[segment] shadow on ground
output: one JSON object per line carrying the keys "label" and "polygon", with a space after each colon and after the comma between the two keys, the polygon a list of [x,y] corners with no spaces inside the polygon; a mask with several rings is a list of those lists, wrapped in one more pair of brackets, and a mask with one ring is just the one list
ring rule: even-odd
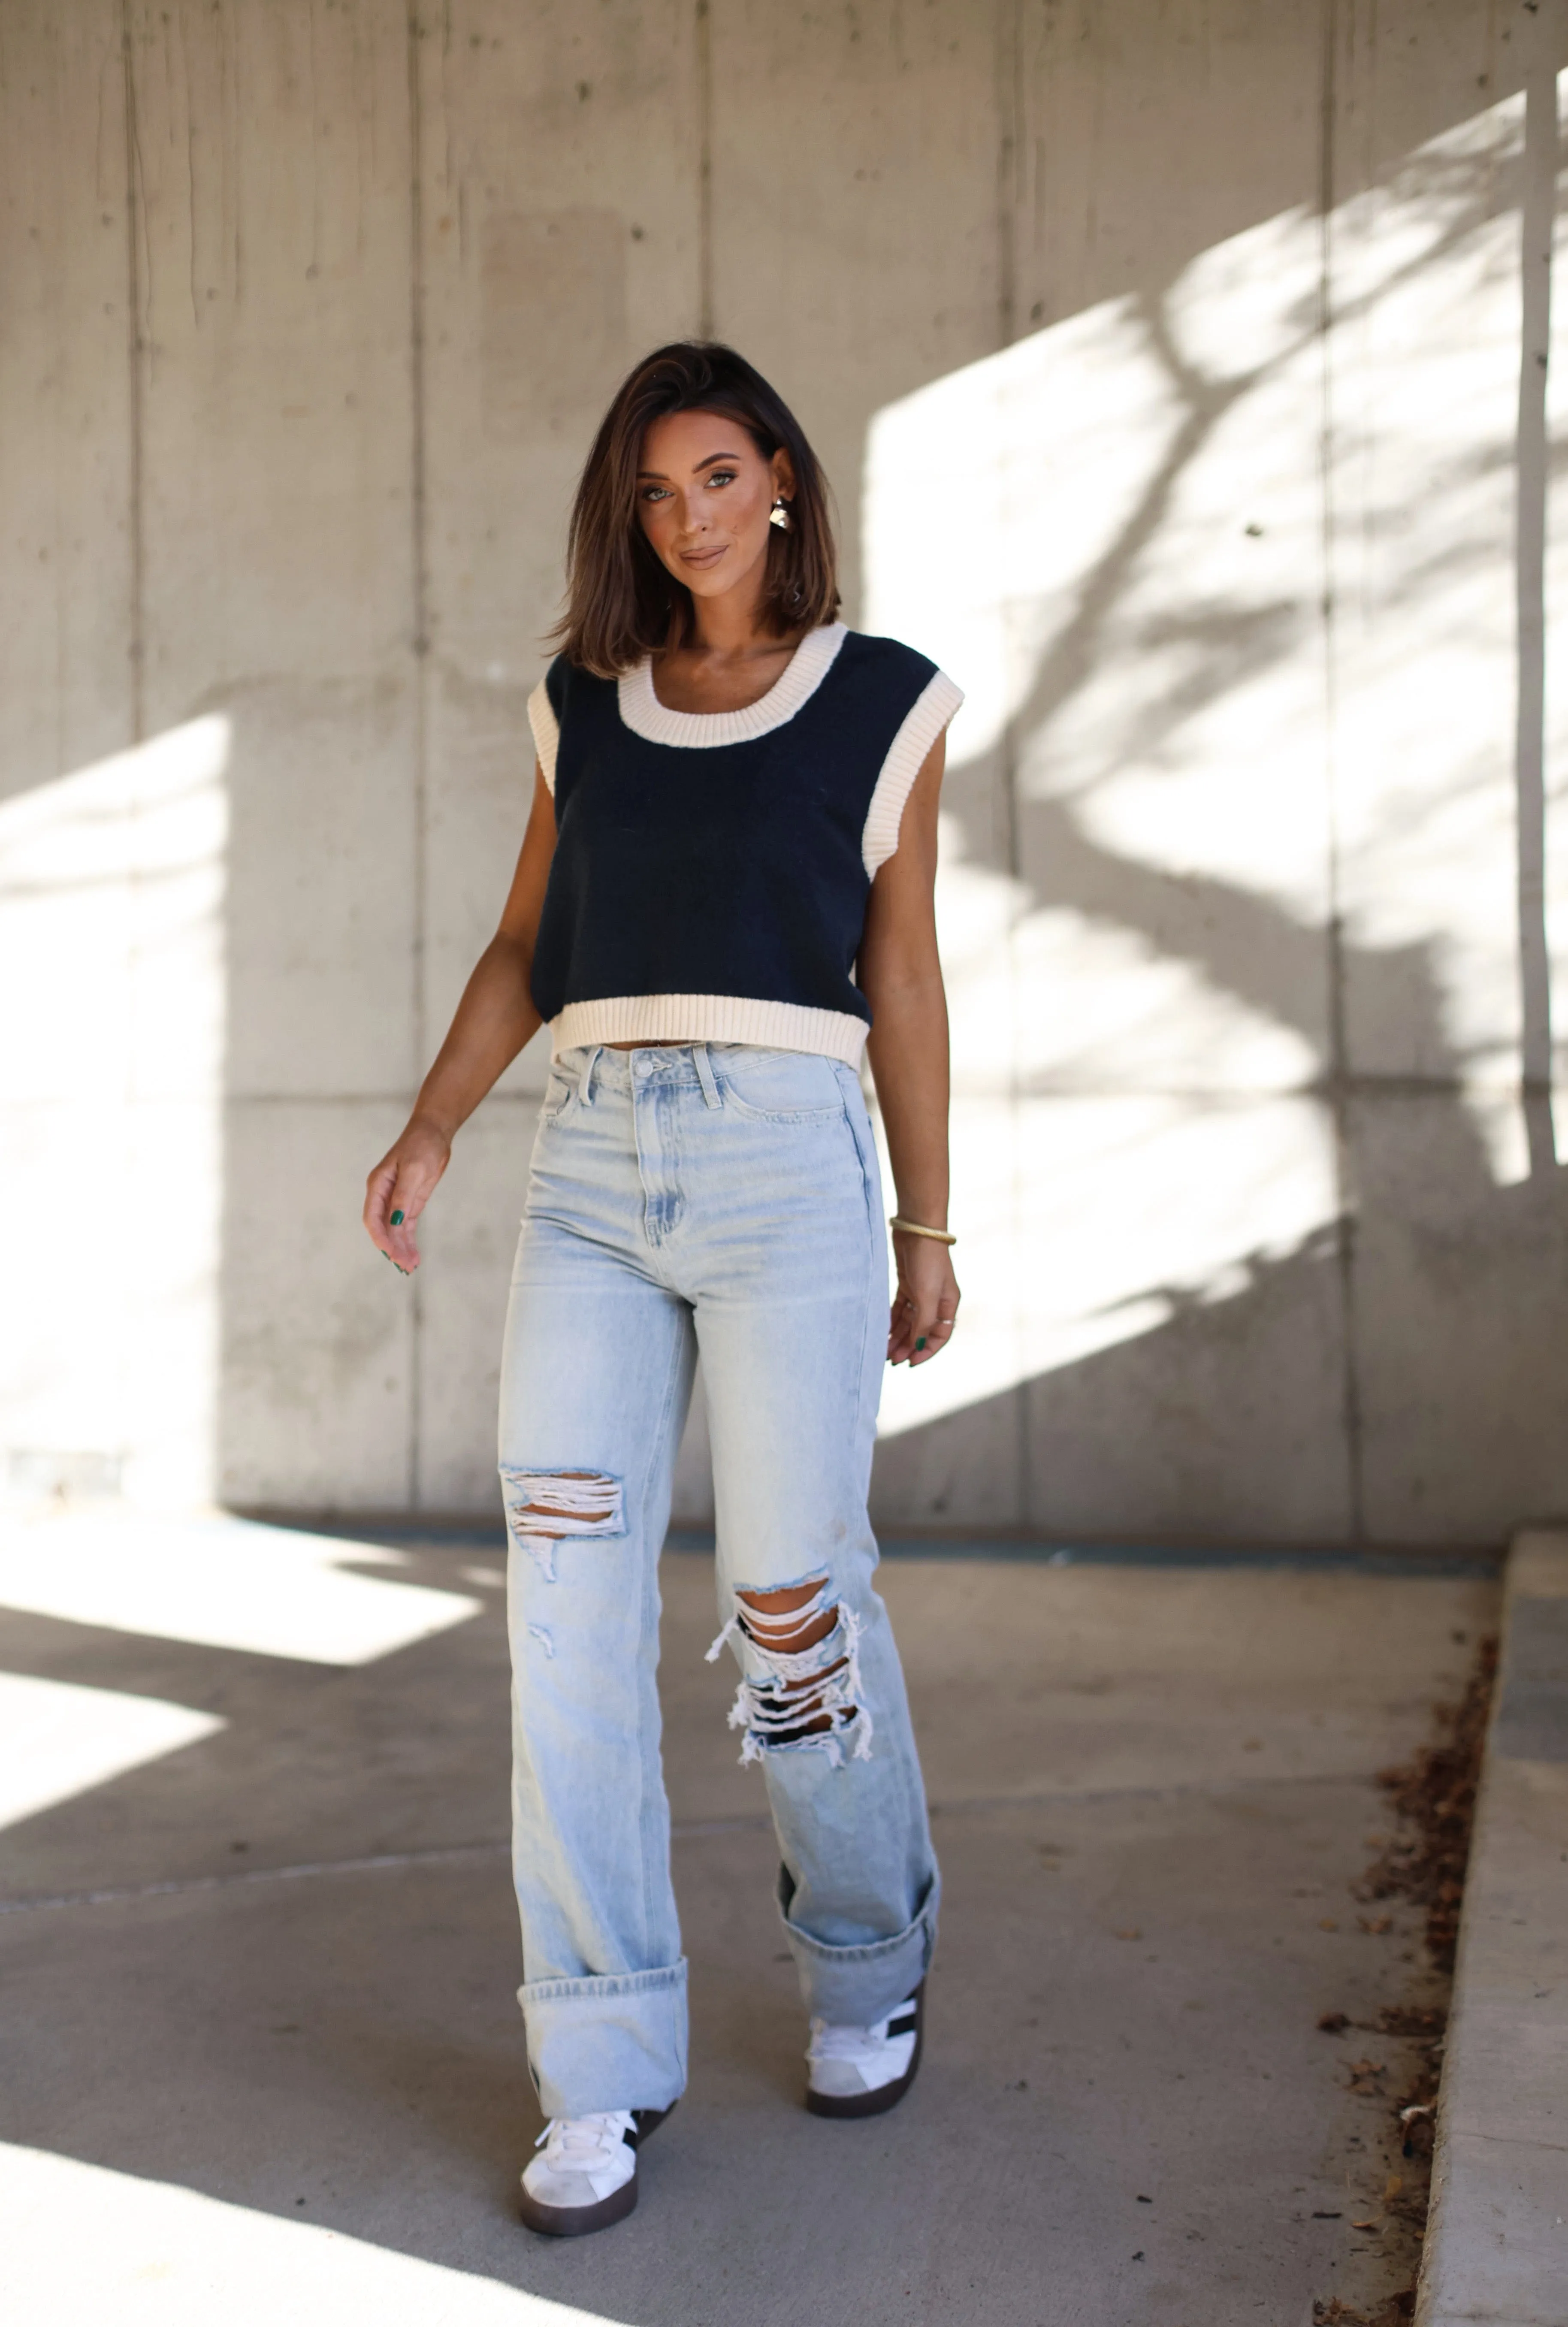
{"label": "shadow on ground", "polygon": [[[0,1941],[11,1999],[0,2126],[5,2141],[454,2270],[443,2317],[514,2287],[634,2327],[775,2327],[805,2315],[898,2327],[961,2316],[1003,2327],[1305,2320],[1312,2295],[1379,2291],[1391,2266],[1347,2229],[1358,2119],[1314,2020],[1330,2005],[1367,2018],[1416,1978],[1414,1920],[1368,1936],[1347,1896],[1378,1810],[1372,1773],[1423,1732],[1433,1695],[1452,1688],[1495,1597],[1489,1582],[1291,1569],[1235,1572],[934,1560],[884,1569],[922,1737],[947,1892],[927,2063],[910,2101],[886,2121],[825,2126],[798,2107],[804,2023],[771,1902],[772,1849],[754,1773],[735,1766],[723,1675],[700,1659],[712,1630],[712,1563],[696,1554],[666,1555],[667,1762],[695,2008],[691,2090],[647,2158],[639,2214],[602,2239],[555,2246],[520,2229],[514,2182],[537,2126],[511,1993],[520,1974],[505,1855],[507,1707],[499,1557],[432,1546],[409,1552],[397,1581],[474,1593],[483,1612],[364,1666],[332,1668],[19,1613],[0,1619],[0,1659],[10,1671],[180,1702],[223,1719],[216,1735],[60,1802],[5,1835]],[[89,2188],[28,2236],[50,2238],[63,2303],[98,2202]],[[133,2315],[185,2324],[176,2233],[167,2295]]]}

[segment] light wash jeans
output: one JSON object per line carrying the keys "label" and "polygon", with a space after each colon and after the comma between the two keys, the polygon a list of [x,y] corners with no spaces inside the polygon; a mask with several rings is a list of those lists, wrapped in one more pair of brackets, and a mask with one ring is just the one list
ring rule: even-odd
{"label": "light wash jeans", "polygon": [[[765,1780],[781,1854],[779,1902],[809,2013],[866,2025],[884,2017],[922,1978],[934,1944],[938,1884],[900,1664],[884,1606],[871,1584],[877,1554],[865,1505],[886,1332],[886,1250],[877,1159],[856,1075],[826,1056],[719,1044],[570,1051],[554,1066],[540,1122],[511,1290],[500,1399],[500,1466],[510,1537],[509,1605],[514,1674],[514,1864],[522,1932],[529,2067],[548,2116],[669,2106],[686,2078],[686,1977],[669,1870],[669,1818],[659,1754],[658,1562],[669,1515],[672,1470],[701,1350],[713,1446],[720,1615],[742,1671],[733,1720]],[[735,1596],[807,1584],[837,1621],[818,1646],[785,1657]]]}

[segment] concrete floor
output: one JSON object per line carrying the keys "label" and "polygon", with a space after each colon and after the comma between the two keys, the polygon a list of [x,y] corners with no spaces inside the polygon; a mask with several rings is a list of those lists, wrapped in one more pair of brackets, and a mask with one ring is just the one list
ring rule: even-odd
{"label": "concrete floor", "polygon": [[798,2108],[804,2026],[770,1903],[771,1850],[756,1774],[735,1766],[727,1673],[701,1661],[714,1628],[711,1561],[683,1552],[665,1559],[667,1752],[694,2005],[692,2088],[646,2158],[639,2213],[601,2238],[555,2246],[518,2226],[514,2182],[537,2126],[512,1995],[519,1972],[505,1857],[507,1687],[498,1556],[448,1547],[320,1554],[332,1589],[396,1594],[412,1638],[351,1663],[276,1650],[287,1617],[238,1527],[238,1561],[272,1649],[246,1649],[241,1621],[126,1615],[95,1623],[84,1552],[47,1558],[42,1534],[0,1574],[0,1672],[189,1708],[223,1725],[70,1793],[0,1835],[0,1973],[6,1996],[0,2117],[0,2246],[20,2320],[422,2322],[617,2321],[630,2327],[909,2327],[958,2320],[998,2327],[1307,2327],[1314,2295],[1360,2299],[1408,2281],[1408,2256],[1349,2226],[1382,2191],[1386,2107],[1347,2093],[1344,2051],[1314,2023],[1424,1991],[1411,1921],[1369,1935],[1349,1892],[1383,1817],[1372,1774],[1426,1733],[1433,1698],[1453,1691],[1497,1601],[1486,1581],[1335,1572],[894,1561],[882,1573],[910,1674],[947,1891],[926,2063],[910,2101],[887,2120],[825,2126]]}

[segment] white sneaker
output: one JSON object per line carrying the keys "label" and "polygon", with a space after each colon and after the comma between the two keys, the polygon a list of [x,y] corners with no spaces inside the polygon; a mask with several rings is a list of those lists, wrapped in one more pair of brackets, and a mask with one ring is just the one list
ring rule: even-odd
{"label": "white sneaker", "polygon": [[527,2226],[547,2236],[568,2237],[596,2231],[629,2215],[637,2205],[637,2152],[639,2144],[670,2112],[667,2109],[605,2112],[575,2118],[549,2120],[535,2146],[543,2153],[532,2160],[522,2175],[521,2215]]}
{"label": "white sneaker", "polygon": [[912,2084],[919,2064],[923,2035],[923,1984],[886,2019],[870,2027],[834,2025],[814,2017],[807,2052],[808,2079],[806,2104],[811,2113],[831,2117],[858,2117],[881,2113],[894,2107]]}

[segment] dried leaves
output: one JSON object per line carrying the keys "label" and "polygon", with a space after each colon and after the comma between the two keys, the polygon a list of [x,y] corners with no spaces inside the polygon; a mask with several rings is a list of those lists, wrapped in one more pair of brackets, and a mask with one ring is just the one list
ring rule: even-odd
{"label": "dried leaves", "polygon": [[[1485,1640],[1460,1704],[1436,1708],[1437,1741],[1419,1751],[1406,1766],[1380,1773],[1379,1780],[1399,1821],[1395,1835],[1368,1835],[1367,1846],[1379,1853],[1357,1889],[1362,1902],[1405,1899],[1425,1910],[1425,1941],[1433,1969],[1441,1977],[1452,1969],[1484,1738],[1497,1664],[1497,1642]],[[1388,2063],[1364,2056],[1347,2064],[1347,2089],[1392,2110],[1397,2130],[1390,2150],[1408,2165],[1386,2175],[1378,2215],[1365,2183],[1349,2228],[1365,2237],[1400,2229],[1405,2236],[1379,2249],[1394,2264],[1424,2231],[1435,2115],[1447,2014],[1444,2002],[1385,2004],[1370,2023],[1337,2010],[1323,2013],[1316,2026],[1335,2038],[1352,2029],[1393,2039],[1408,2047],[1394,2073],[1405,2089],[1390,2093]],[[1414,2316],[1415,2289],[1413,2285],[1364,2312],[1338,2296],[1313,2304],[1314,2327],[1401,2327]],[[1391,1916],[1358,1916],[1361,1931],[1381,1937],[1392,1927]]]}
{"label": "dried leaves", "polygon": [[1390,2296],[1375,2312],[1367,2313],[1349,2305],[1339,2297],[1314,2303],[1312,2315],[1315,2327],[1400,2327],[1414,2316],[1416,2290],[1413,2285]]}
{"label": "dried leaves", "polygon": [[1361,1885],[1361,1895],[1369,1901],[1403,1897],[1426,1907],[1426,1942],[1435,1966],[1445,1972],[1452,1968],[1484,1738],[1497,1666],[1497,1641],[1482,1641],[1475,1668],[1460,1705],[1436,1710],[1442,1736],[1437,1743],[1422,1749],[1408,1765],[1379,1773],[1379,1783],[1387,1794],[1405,1830],[1375,1859]]}
{"label": "dried leaves", "polygon": [[1385,2005],[1380,2010],[1377,2025],[1379,2032],[1391,2036],[1435,2038],[1442,2035],[1446,2025],[1447,2013],[1442,2005]]}

